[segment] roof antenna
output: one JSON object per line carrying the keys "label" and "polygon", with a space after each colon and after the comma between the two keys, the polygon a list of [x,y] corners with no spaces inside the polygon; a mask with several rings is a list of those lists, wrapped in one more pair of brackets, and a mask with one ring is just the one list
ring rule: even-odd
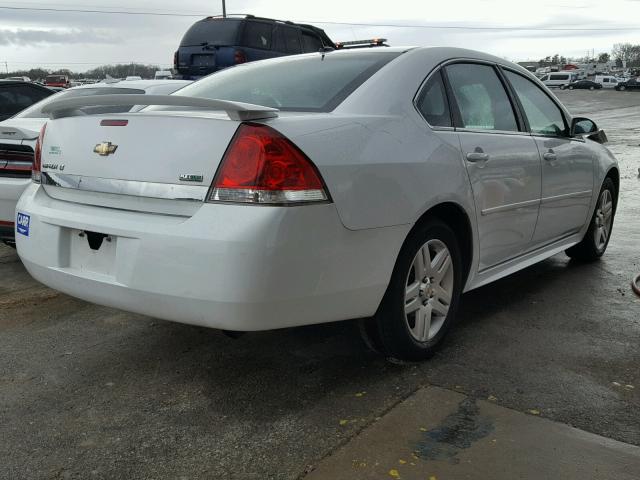
{"label": "roof antenna", "polygon": [[333,47],[327,46],[322,46],[319,50],[319,51],[321,54],[321,61],[323,61],[325,57],[326,52],[333,51],[334,49]]}

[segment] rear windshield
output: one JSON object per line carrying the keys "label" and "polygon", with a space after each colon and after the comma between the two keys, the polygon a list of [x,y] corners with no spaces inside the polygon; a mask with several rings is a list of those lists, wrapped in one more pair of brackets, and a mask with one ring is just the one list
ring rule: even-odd
{"label": "rear windshield", "polygon": [[197,22],[190,27],[185,34],[179,46],[192,46],[209,44],[215,46],[232,46],[237,44],[239,26],[241,25],[242,19],[206,19]]}
{"label": "rear windshield", "polygon": [[[13,118],[45,118],[49,116],[42,113],[42,109],[47,105],[54,101],[64,98],[68,98],[95,95],[118,94],[145,94],[145,90],[128,88],[104,87],[98,87],[94,88],[85,88],[74,90],[68,90],[54,94],[22,111]],[[114,107],[110,106],[104,107],[91,107],[91,113],[116,113],[128,111],[132,106],[117,106],[118,111],[113,111]]]}
{"label": "rear windshield", "polygon": [[324,112],[333,110],[358,87],[383,66],[400,54],[399,52],[342,52],[287,57],[259,62],[245,64],[223,70],[208,76],[180,90],[176,95],[236,101],[277,108],[284,111],[315,111]]}
{"label": "rear windshield", "polygon": [[46,81],[56,83],[66,82],[67,78],[68,77],[62,76],[47,76],[46,79]]}

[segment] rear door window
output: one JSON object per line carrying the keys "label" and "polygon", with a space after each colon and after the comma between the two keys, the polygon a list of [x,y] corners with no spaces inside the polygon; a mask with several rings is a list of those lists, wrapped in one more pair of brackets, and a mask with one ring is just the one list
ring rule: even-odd
{"label": "rear door window", "polygon": [[272,48],[272,31],[273,29],[272,24],[261,22],[246,22],[243,37],[243,45],[250,48],[267,49],[267,50]]}
{"label": "rear door window", "polygon": [[444,85],[441,74],[441,72],[437,72],[428,80],[418,97],[416,104],[418,109],[425,119],[431,126],[452,127],[451,117]]}
{"label": "rear door window", "polygon": [[518,127],[513,107],[502,83],[493,67],[488,65],[459,63],[447,66],[446,71],[451,87],[462,121],[462,127],[477,130],[518,131]]}

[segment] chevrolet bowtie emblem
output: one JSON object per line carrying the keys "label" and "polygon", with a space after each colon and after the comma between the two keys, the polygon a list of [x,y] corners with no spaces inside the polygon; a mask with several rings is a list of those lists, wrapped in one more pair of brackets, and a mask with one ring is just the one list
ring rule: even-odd
{"label": "chevrolet bowtie emblem", "polygon": [[110,142],[103,142],[95,146],[93,151],[101,156],[107,156],[114,153],[118,147],[118,146],[113,144]]}

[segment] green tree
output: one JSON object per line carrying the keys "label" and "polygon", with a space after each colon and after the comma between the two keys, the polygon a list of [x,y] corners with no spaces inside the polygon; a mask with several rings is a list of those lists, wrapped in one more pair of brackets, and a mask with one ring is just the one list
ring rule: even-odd
{"label": "green tree", "polygon": [[611,58],[610,54],[605,52],[606,53],[600,53],[598,56],[598,60],[597,58],[598,63],[605,63],[609,62]]}

